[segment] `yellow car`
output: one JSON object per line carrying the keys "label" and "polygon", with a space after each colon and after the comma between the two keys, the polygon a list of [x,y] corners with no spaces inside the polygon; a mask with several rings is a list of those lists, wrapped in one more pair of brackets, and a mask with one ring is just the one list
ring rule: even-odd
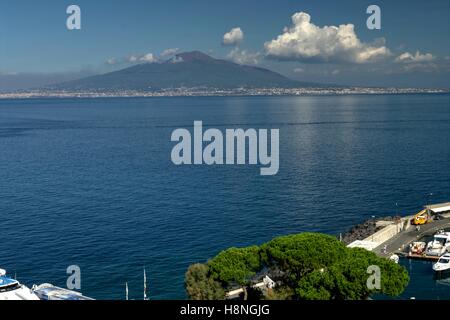
{"label": "yellow car", "polygon": [[423,225],[427,223],[429,219],[429,217],[427,209],[424,209],[415,215],[413,219],[413,224],[416,225]]}

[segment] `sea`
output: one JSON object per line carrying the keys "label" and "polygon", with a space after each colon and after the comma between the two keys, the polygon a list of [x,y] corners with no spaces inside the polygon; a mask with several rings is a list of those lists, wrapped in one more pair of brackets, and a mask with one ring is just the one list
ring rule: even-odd
{"label": "sea", "polygon": [[[66,287],[69,266],[79,266],[81,273],[81,291],[86,295],[98,299],[125,299],[125,283],[128,283],[130,299],[143,299],[143,269],[147,275],[147,293],[151,299],[185,299],[184,276],[189,264],[204,262],[226,248],[261,244],[277,236],[305,232],[323,232],[337,237],[355,225],[373,217],[414,214],[425,204],[450,201],[450,94],[410,94],[406,95],[363,95],[276,97],[205,97],[30,99],[0,100],[0,267],[28,286],[47,282]],[[203,128],[234,129],[279,129],[280,167],[277,175],[261,177],[259,165],[174,165],[171,160],[171,133],[178,128],[192,129],[194,121],[203,121]],[[430,263],[402,260],[412,276],[410,284],[400,299],[450,299],[449,281],[434,278]]]}

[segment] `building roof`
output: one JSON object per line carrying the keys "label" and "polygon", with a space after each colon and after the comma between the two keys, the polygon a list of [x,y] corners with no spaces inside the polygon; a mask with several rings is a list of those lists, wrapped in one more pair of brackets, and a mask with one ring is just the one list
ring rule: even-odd
{"label": "building roof", "polygon": [[435,213],[439,213],[443,212],[450,211],[450,202],[445,203],[437,204],[425,206],[425,208],[426,208],[434,212]]}
{"label": "building roof", "polygon": [[360,248],[367,249],[365,250],[371,251],[380,245],[378,242],[369,241],[365,240],[357,240],[347,245],[347,247],[352,248],[356,248],[354,247]]}

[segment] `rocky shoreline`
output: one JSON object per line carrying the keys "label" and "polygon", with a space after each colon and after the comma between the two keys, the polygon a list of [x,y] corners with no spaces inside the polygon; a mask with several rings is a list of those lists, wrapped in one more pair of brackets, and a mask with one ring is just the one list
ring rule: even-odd
{"label": "rocky shoreline", "polygon": [[398,220],[401,217],[382,217],[378,218],[372,218],[354,226],[349,230],[342,235],[342,242],[347,245],[357,240],[361,240],[366,238],[377,232],[385,227],[385,224],[380,223],[381,221],[385,222]]}

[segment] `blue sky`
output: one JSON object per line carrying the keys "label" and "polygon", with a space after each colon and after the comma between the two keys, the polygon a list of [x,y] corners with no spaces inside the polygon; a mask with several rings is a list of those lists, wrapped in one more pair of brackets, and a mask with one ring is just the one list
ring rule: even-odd
{"label": "blue sky", "polygon": [[[213,56],[266,67],[296,79],[332,83],[348,84],[450,87],[450,0],[407,1],[323,0],[308,1],[296,0],[247,0],[233,1],[180,0],[150,1],[138,0],[120,1],[52,0],[30,1],[20,0],[12,1],[0,0],[0,77],[15,77],[14,82],[29,81],[30,76],[37,78],[73,77],[123,68],[130,65],[130,57],[136,57],[138,61],[147,54],[152,54],[157,60],[163,51],[170,48],[177,48],[181,51],[200,50]],[[325,33],[324,26],[339,26],[345,24],[353,24],[359,47],[350,51],[328,50],[335,38],[324,38],[325,45],[314,40]],[[292,15],[302,12],[309,14],[309,25],[320,29],[305,40],[305,35],[294,30],[283,32],[284,27],[293,28]],[[66,8],[73,3],[81,7],[82,14],[82,29],[74,31],[66,30]],[[382,30],[369,30],[366,26],[366,9],[372,3],[381,7]],[[237,27],[242,31],[243,39],[233,45],[224,46],[222,42],[224,34]],[[323,50],[312,58],[306,56],[308,48]],[[291,47],[285,40],[289,37],[297,37],[297,47]],[[376,51],[374,59],[366,60],[359,58]],[[303,22],[306,16],[299,16]]]}

